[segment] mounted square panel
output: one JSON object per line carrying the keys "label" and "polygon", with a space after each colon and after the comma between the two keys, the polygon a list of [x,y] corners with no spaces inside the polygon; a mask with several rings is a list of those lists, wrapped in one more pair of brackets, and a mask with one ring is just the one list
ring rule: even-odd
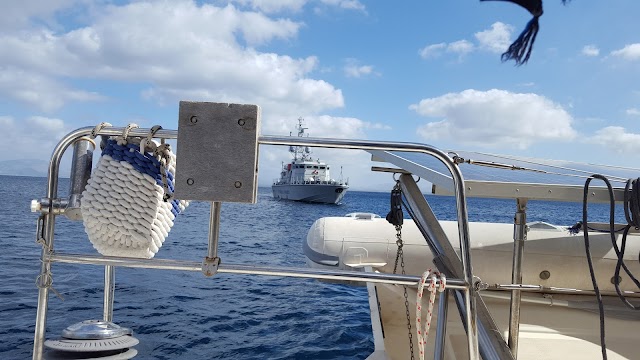
{"label": "mounted square panel", "polygon": [[261,117],[261,109],[257,105],[180,101],[179,112],[175,190],[174,194],[177,199],[225,202],[256,203],[257,198],[258,148],[258,139]]}

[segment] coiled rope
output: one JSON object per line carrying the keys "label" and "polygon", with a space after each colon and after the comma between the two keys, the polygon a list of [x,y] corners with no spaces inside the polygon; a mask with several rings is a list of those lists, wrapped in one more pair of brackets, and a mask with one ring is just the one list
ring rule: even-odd
{"label": "coiled rope", "polygon": [[[424,360],[424,348],[427,341],[433,313],[436,291],[443,292],[446,287],[446,277],[438,272],[433,272],[429,269],[423,273],[418,287],[416,303],[416,324],[418,344],[419,356],[420,360]],[[425,286],[427,284],[427,290],[430,294],[429,299],[424,328],[421,324],[422,319],[422,299]],[[439,285],[436,289],[436,284],[440,276]]]}
{"label": "coiled rope", "polygon": [[[153,127],[147,138],[133,137],[127,136],[130,130],[138,126],[130,123],[121,136],[103,138],[101,145],[103,152],[97,167],[93,170],[82,197],[81,208],[85,230],[94,248],[102,255],[144,258],[152,258],[159,250],[172,227],[176,216],[188,206],[188,202],[172,198],[176,159],[168,144],[156,144],[152,139],[160,126]],[[103,128],[111,124],[104,123],[97,126],[92,133],[93,138]]]}

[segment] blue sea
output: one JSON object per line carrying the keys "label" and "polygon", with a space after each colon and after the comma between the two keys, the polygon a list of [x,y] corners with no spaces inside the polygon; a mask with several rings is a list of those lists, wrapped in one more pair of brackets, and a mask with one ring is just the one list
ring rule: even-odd
{"label": "blue sea", "polygon": [[[117,268],[114,322],[132,329],[139,340],[137,359],[365,359],[373,350],[366,288],[309,280],[248,275],[219,274],[211,279],[195,272]],[[389,193],[348,191],[341,205],[311,204],[273,200],[269,188],[259,188],[257,205],[224,203],[222,207],[219,252],[222,262],[306,267],[301,245],[309,228],[316,219],[326,216],[342,216],[350,212],[373,212],[383,216],[389,211]],[[45,197],[46,178],[0,176],[0,327],[0,359],[31,359],[37,298],[37,289],[34,283],[39,271],[40,246],[35,243],[36,215],[29,211],[30,200]],[[89,265],[53,264],[54,287],[65,299],[50,295],[47,329],[47,338],[57,338],[66,326],[87,319],[102,318],[103,267]],[[177,220],[157,257],[199,261],[206,255],[210,203],[194,202]],[[582,219],[582,203],[530,202],[528,206],[528,221],[544,221],[560,225],[572,225]],[[56,223],[55,246],[58,252],[96,254],[86,236],[81,223],[68,220],[61,215]],[[468,199],[470,220],[511,223],[516,206],[514,200]],[[439,219],[450,220],[455,218],[454,198],[427,196]],[[590,221],[608,221],[608,206],[599,204],[590,204]],[[61,179],[60,194],[66,194],[68,180]],[[617,209],[618,218],[623,217],[621,209]]]}

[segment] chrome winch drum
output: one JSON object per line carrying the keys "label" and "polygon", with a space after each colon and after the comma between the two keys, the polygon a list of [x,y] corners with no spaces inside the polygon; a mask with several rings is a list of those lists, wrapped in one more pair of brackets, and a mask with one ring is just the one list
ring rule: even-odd
{"label": "chrome winch drum", "polygon": [[57,359],[129,359],[137,355],[137,350],[131,348],[138,344],[139,340],[132,336],[132,331],[127,328],[121,327],[111,322],[100,320],[88,320],[71,325],[62,331],[62,338],[54,340],[46,340],[44,345],[53,351],[48,352],[46,358],[50,360]]}

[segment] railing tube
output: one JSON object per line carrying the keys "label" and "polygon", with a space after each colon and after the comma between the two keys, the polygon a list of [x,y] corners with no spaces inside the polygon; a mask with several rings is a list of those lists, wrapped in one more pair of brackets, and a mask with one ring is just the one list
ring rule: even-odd
{"label": "railing tube", "polygon": [[110,265],[106,265],[104,271],[104,288],[103,311],[103,320],[111,322],[113,319],[113,308],[114,304],[115,284],[115,267]]}
{"label": "railing tube", "polygon": [[446,329],[448,314],[448,308],[449,290],[445,289],[445,291],[441,292],[438,299],[438,308],[437,319],[436,336],[434,352],[434,360],[442,360],[445,358],[446,342]]}
{"label": "railing tube", "polygon": [[209,233],[209,237],[208,250],[207,257],[211,259],[218,257],[219,230],[220,228],[221,204],[220,202],[212,202],[210,212]]}
{"label": "railing tube", "polygon": [[[514,217],[514,241],[512,271],[512,284],[522,284],[522,261],[524,248],[526,237],[526,211],[527,199],[517,198],[517,210]],[[511,293],[508,342],[514,358],[517,359],[520,318],[521,296],[521,290],[515,289]]]}

